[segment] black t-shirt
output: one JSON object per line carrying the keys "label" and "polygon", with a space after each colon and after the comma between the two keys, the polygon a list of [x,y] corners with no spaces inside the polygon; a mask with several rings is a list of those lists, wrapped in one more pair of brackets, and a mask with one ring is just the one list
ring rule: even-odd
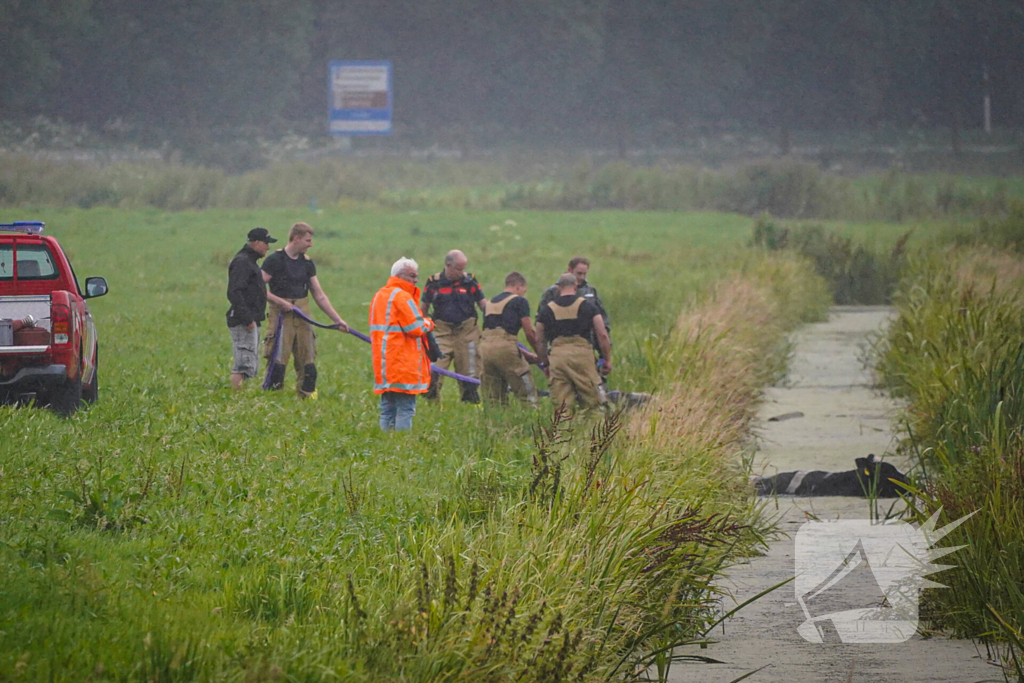
{"label": "black t-shirt", "polygon": [[530,316],[530,309],[528,301],[525,297],[515,295],[510,292],[503,292],[490,300],[492,304],[497,304],[511,297],[515,297],[508,302],[500,315],[484,315],[483,329],[493,329],[500,326],[513,336],[517,335],[522,326],[522,318]]}
{"label": "black t-shirt", "polygon": [[263,263],[262,270],[270,275],[269,289],[272,294],[285,299],[300,299],[306,297],[309,289],[310,279],[316,275],[316,268],[312,260],[302,254],[296,259],[291,258],[281,249],[267,256]]}
{"label": "black t-shirt", "polygon": [[421,297],[420,308],[425,314],[433,304],[433,318],[452,324],[458,324],[470,318],[476,319],[476,302],[486,298],[474,276],[467,273],[457,282],[448,279],[443,271],[429,277]]}
{"label": "black t-shirt", "polygon": [[[576,294],[585,298],[595,304],[604,321],[606,329],[610,333],[611,325],[609,316],[604,306],[596,289],[585,280],[583,284],[578,285]],[[538,314],[543,307],[548,303],[558,297],[559,288],[555,285],[551,285],[543,294],[538,305]]]}
{"label": "black t-shirt", "polygon": [[571,318],[558,319],[549,304],[540,309],[536,322],[544,324],[545,339],[549,342],[559,337],[568,336],[579,336],[589,340],[593,325],[593,317],[600,314],[596,306],[590,301],[575,295],[564,295],[556,298],[552,303],[564,307],[571,307],[578,299],[580,303],[575,317]]}

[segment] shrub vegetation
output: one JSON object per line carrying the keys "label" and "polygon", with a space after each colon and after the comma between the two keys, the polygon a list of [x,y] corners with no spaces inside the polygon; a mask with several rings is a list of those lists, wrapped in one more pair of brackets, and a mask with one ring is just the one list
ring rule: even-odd
{"label": "shrub vegetation", "polygon": [[36,160],[25,155],[0,153],[0,206],[150,207],[172,211],[213,208],[326,207],[365,205],[399,209],[568,210],[622,209],[636,211],[721,211],[752,215],[767,213],[777,218],[905,221],[923,219],[1004,218],[1024,196],[1024,185],[1005,180],[976,181],[936,176],[916,176],[895,172],[853,180],[824,172],[812,164],[782,160],[743,165],[734,170],[715,170],[676,165],[636,166],[628,163],[509,157],[484,160],[410,160],[346,157],[303,162],[283,161],[240,174],[230,174],[221,169],[171,163],[116,163],[104,166]]}
{"label": "shrub vegetation", "polygon": [[844,237],[828,231],[820,225],[809,225],[792,228],[780,226],[768,216],[762,216],[755,225],[751,242],[752,246],[773,251],[789,249],[810,260],[818,274],[828,282],[834,303],[841,305],[860,304],[888,304],[899,281],[906,262],[906,247],[911,232],[903,233],[886,253],[855,242],[853,238]]}

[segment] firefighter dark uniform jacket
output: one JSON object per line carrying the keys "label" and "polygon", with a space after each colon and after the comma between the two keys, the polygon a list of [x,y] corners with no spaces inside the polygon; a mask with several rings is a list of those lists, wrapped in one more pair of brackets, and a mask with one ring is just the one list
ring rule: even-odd
{"label": "firefighter dark uniform jacket", "polygon": [[559,338],[566,338],[579,337],[589,341],[593,332],[593,319],[599,312],[595,304],[582,297],[575,295],[564,295],[556,298],[544,306],[540,311],[537,317],[537,322],[543,324],[546,341],[552,343]]}
{"label": "firefighter dark uniform jacket", "polygon": [[601,405],[605,400],[600,387],[600,377],[594,363],[593,351],[589,340],[593,331],[594,319],[599,313],[596,306],[585,298],[573,295],[558,296],[542,308],[536,321],[543,326],[544,334],[551,347],[549,355],[549,387],[554,406],[563,405],[570,408],[577,400],[582,407],[588,409]]}
{"label": "firefighter dark uniform jacket", "polygon": [[228,327],[246,326],[254,322],[258,324],[264,320],[267,300],[266,289],[261,270],[257,262],[261,256],[246,243],[229,264],[229,277],[227,296],[231,306],[226,315]]}
{"label": "firefighter dark uniform jacket", "polygon": [[423,316],[416,303],[421,291],[414,285],[393,275],[370,303],[369,320],[375,382],[373,392],[380,394],[388,391],[412,394],[426,393],[430,382],[430,362],[425,352],[426,344],[425,337],[434,327],[433,322]]}
{"label": "firefighter dark uniform jacket", "polygon": [[[597,290],[586,281],[582,285],[578,285],[576,295],[582,297],[596,306],[597,310],[602,316],[604,320],[606,329],[610,331],[611,326],[609,317],[598,294]],[[542,296],[538,306],[538,316],[548,303],[559,297],[559,290],[557,285],[553,285],[546,290]]]}
{"label": "firefighter dark uniform jacket", "polygon": [[484,330],[501,328],[514,338],[522,327],[522,318],[530,316],[529,303],[525,297],[515,295],[509,292],[503,292],[485,304]]}
{"label": "firefighter dark uniform jacket", "polygon": [[458,281],[449,280],[443,271],[431,276],[426,283],[420,303],[421,308],[425,313],[433,306],[433,318],[453,325],[457,325],[471,318],[476,320],[476,303],[485,298],[482,289],[472,273],[467,273]]}
{"label": "firefighter dark uniform jacket", "polygon": [[[604,320],[606,330],[611,336],[611,328],[610,319],[605,309],[596,289],[585,281],[582,285],[578,285],[576,295],[593,304]],[[557,285],[553,285],[546,290],[542,296],[538,306],[538,316],[547,306],[551,302],[559,297]],[[591,342],[593,347],[597,350],[598,346],[596,336],[592,334],[587,337]]]}

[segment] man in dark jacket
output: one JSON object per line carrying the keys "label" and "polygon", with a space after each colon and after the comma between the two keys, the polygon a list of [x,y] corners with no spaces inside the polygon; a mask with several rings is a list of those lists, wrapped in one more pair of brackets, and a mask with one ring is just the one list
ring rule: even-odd
{"label": "man in dark jacket", "polygon": [[[444,356],[435,363],[436,368],[447,369],[453,362],[457,373],[479,379],[479,347],[480,331],[477,323],[476,308],[483,310],[486,298],[474,275],[466,272],[467,258],[461,250],[451,250],[446,256],[444,269],[428,278],[421,297],[420,306],[424,316],[430,315],[435,322],[434,335]],[[462,401],[475,404],[481,403],[476,383],[460,381]],[[437,399],[441,390],[442,376],[434,371],[431,376],[431,385],[426,395],[426,399]]]}
{"label": "man in dark jacket", "polygon": [[264,319],[267,299],[266,286],[258,261],[268,253],[270,243],[278,242],[263,228],[255,228],[249,231],[246,243],[229,264],[229,277],[227,297],[232,306],[227,313],[227,323],[231,335],[234,359],[231,375],[232,387],[240,389],[245,378],[256,377],[258,370],[259,326]]}

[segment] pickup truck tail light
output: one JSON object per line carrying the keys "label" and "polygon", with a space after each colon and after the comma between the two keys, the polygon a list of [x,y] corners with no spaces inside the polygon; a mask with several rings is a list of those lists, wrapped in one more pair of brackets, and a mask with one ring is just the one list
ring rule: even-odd
{"label": "pickup truck tail light", "polygon": [[71,342],[71,333],[72,321],[69,307],[62,304],[54,304],[51,308],[51,321],[52,343],[55,345],[65,345]]}

